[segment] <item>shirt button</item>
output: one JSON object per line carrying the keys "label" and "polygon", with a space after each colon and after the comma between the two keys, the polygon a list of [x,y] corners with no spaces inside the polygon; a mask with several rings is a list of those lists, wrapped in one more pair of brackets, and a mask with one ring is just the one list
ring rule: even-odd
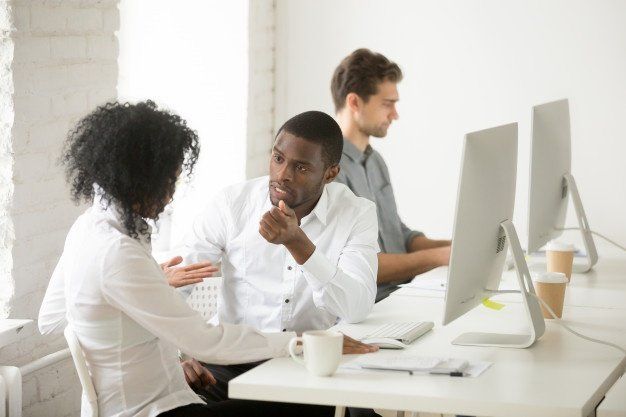
{"label": "shirt button", "polygon": [[292,270],[292,266],[288,266],[287,268],[288,270]]}
{"label": "shirt button", "polygon": [[289,299],[285,299],[285,303],[289,303],[290,300]]}

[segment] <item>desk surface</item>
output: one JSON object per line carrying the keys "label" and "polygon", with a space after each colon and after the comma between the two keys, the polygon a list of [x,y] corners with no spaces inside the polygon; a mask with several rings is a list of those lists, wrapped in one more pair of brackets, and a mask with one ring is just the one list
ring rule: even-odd
{"label": "desk surface", "polygon": [[[573,274],[571,281],[567,286],[564,304],[568,306],[611,308],[617,308],[626,309],[626,257],[623,253],[610,246],[604,245],[598,248],[601,254],[600,259],[592,271],[584,274]],[[444,292],[440,291],[424,290],[404,287],[398,290],[396,294],[402,296],[413,296],[439,298],[444,298]],[[515,270],[503,272],[502,282],[507,288],[517,285]],[[513,294],[506,294],[493,297],[494,300],[506,303],[520,302],[520,296]],[[445,273],[441,273],[441,278],[445,281]],[[536,261],[537,257],[532,257],[530,262]]]}
{"label": "desk surface", "polygon": [[597,409],[597,417],[626,417],[626,376],[622,376],[611,388],[602,402]]}
{"label": "desk surface", "polygon": [[[514,303],[497,312],[481,306],[445,327],[440,326],[443,308],[443,299],[393,296],[375,305],[373,312],[363,324],[338,326],[349,335],[359,337],[378,325],[392,321],[431,320],[437,323],[433,331],[419,339],[406,351],[380,351],[375,355],[395,355],[446,356],[493,362],[493,366],[478,378],[453,378],[445,376],[415,375],[384,371],[361,371],[341,369],[331,378],[313,377],[300,365],[288,358],[273,359],[229,382],[229,394],[233,398],[363,407],[455,414],[513,416],[586,416],[591,413],[611,386],[624,371],[626,358],[617,350],[576,338],[555,323],[548,321],[545,335],[530,349],[513,349],[453,346],[450,342],[464,331],[519,332],[526,328],[522,313],[522,305]],[[626,345],[626,310],[565,306],[565,316],[571,326],[587,335]],[[343,361],[352,360],[352,356],[345,356]]]}
{"label": "desk surface", "polygon": [[[588,416],[626,367],[626,358],[617,350],[583,340],[572,335],[552,321],[546,321],[546,334],[529,350],[454,346],[450,342],[464,331],[522,332],[527,328],[518,295],[503,295],[496,298],[507,303],[506,308],[498,312],[479,307],[444,328],[440,325],[443,307],[443,292],[402,290],[376,305],[373,312],[363,324],[339,326],[349,335],[359,337],[378,325],[392,321],[432,320],[436,323],[435,329],[417,341],[406,352],[382,351],[376,355],[395,355],[446,356],[493,362],[493,366],[478,378],[454,378],[424,375],[411,376],[396,372],[340,370],[331,379],[310,376],[303,367],[286,358],[273,360],[231,381],[229,394],[235,398],[394,409],[453,414],[513,416]],[[586,274],[574,274],[567,290],[563,317],[570,326],[586,335],[626,346],[626,257],[612,248],[602,247],[600,259],[594,270]],[[504,282],[514,280],[514,270],[505,273]],[[612,403],[605,401],[607,409]]]}
{"label": "desk surface", "polygon": [[4,347],[17,341],[26,333],[32,331],[33,325],[33,320],[27,319],[0,319],[0,348]]}

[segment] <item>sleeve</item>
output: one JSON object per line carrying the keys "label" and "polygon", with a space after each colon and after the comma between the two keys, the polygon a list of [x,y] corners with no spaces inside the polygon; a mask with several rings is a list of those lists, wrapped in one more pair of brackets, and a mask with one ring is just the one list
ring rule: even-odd
{"label": "sleeve", "polygon": [[302,266],[304,276],[308,283],[313,289],[313,298],[316,306],[338,316],[342,320],[351,323],[359,322],[365,319],[373,307],[377,290],[376,281],[378,265],[377,254],[379,250],[377,241],[378,235],[378,228],[375,208],[374,204],[368,201],[368,208],[356,219],[346,245],[341,252],[337,266],[335,265],[317,249]]}
{"label": "sleeve", "polygon": [[228,233],[231,223],[231,217],[228,202],[223,192],[214,197],[201,213],[195,218],[191,227],[183,236],[180,242],[177,242],[172,253],[182,256],[185,264],[189,264],[207,260],[216,263],[221,259],[227,242]]}
{"label": "sleeve", "polygon": [[45,335],[55,333],[61,333],[67,325],[66,314],[65,285],[64,265],[65,261],[65,256],[63,253],[55,268],[51,278],[40,309],[38,319],[38,325],[40,333]]}
{"label": "sleeve", "polygon": [[[170,253],[173,257],[179,255],[183,257],[183,265],[187,265],[204,261],[209,261],[215,264],[221,260],[227,242],[231,216],[228,203],[226,197],[223,192],[215,196],[199,215],[194,220],[190,229],[185,233],[180,241],[176,243]],[[193,289],[193,284],[177,288],[177,292],[184,298],[188,297]]]}
{"label": "sleeve", "polygon": [[287,355],[286,347],[290,339],[296,335],[292,332],[276,333],[262,333],[248,326],[223,324],[218,326],[212,326],[206,323],[197,312],[191,309],[181,297],[168,284],[158,265],[139,247],[132,242],[122,242],[116,255],[110,257],[109,265],[122,265],[116,272],[103,275],[101,286],[104,297],[109,304],[122,311],[139,324],[157,337],[176,346],[184,353],[205,362],[220,364],[244,363]]}
{"label": "sleeve", "polygon": [[418,237],[425,236],[423,232],[410,229],[401,220],[401,229],[405,244],[405,249],[408,250],[410,245],[413,238]]}

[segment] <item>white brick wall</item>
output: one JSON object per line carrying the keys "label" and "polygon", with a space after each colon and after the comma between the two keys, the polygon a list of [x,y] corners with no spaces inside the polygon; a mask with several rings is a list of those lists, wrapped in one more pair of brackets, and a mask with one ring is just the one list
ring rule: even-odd
{"label": "white brick wall", "polygon": [[[48,280],[61,252],[66,233],[80,211],[70,200],[62,169],[57,164],[61,148],[69,128],[82,116],[99,104],[116,97],[118,48],[115,33],[120,25],[116,0],[15,0],[0,3],[0,160],[0,285],[2,289],[3,272],[11,271],[15,294],[10,303],[12,318],[36,318]],[[80,388],[71,361],[64,362],[27,377],[24,382],[24,416],[74,416],[79,414]],[[42,337],[35,332],[17,343],[0,350],[0,363],[20,365],[62,348],[65,343],[62,336]],[[12,221],[15,236],[5,231]],[[10,258],[6,253],[12,253],[12,271]]]}
{"label": "white brick wall", "polygon": [[0,3],[0,319],[7,317],[9,312],[8,307],[8,302],[13,293],[13,281],[11,277],[12,261],[11,253],[13,242],[13,224],[9,214],[11,199],[13,193],[12,170],[13,161],[11,141],[11,129],[13,124],[14,114],[12,96],[13,88],[11,66],[13,55],[13,42],[10,36],[10,9],[8,3]]}
{"label": "white brick wall", "polygon": [[250,0],[249,7],[249,74],[247,132],[246,178],[253,178],[268,173],[269,156],[275,132],[274,119],[274,74],[275,62],[274,58],[275,28],[275,0]]}
{"label": "white brick wall", "polygon": [[[36,318],[49,277],[58,259],[67,230],[81,209],[75,207],[70,200],[61,168],[57,165],[60,149],[69,128],[83,115],[99,104],[116,97],[118,42],[115,33],[119,28],[120,18],[116,0],[0,0],[0,179],[0,288],[5,295],[3,283],[14,287],[10,317]],[[249,0],[249,74],[246,159],[246,174],[248,178],[265,174],[274,133],[274,82],[275,0]],[[24,384],[24,416],[78,416],[80,390],[71,361],[66,361],[25,378]],[[41,338],[36,330],[19,342],[0,350],[0,362],[20,365],[62,348],[65,343],[62,336]]]}

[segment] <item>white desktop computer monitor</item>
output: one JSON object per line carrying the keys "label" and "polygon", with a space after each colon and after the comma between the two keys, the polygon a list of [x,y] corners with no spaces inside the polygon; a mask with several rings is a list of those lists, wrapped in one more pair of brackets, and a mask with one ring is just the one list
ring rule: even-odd
{"label": "white desktop computer monitor", "polygon": [[512,220],[515,196],[517,157],[517,124],[514,123],[466,134],[457,200],[443,322],[446,325],[481,304],[485,299],[497,294],[509,245],[512,253],[525,312],[529,319],[529,332],[525,334],[465,333],[454,340],[454,344],[481,346],[498,346],[522,348],[530,346],[544,333],[545,325],[538,301],[533,297],[534,289]]}
{"label": "white desktop computer monitor", "polygon": [[568,204],[568,195],[571,195],[582,234],[587,256],[586,265],[574,265],[576,272],[585,272],[591,269],[598,259],[597,252],[576,185],[571,172],[571,144],[569,102],[565,99],[540,105],[534,106],[532,112],[532,134],[528,212],[528,253],[537,251],[551,240],[560,236],[564,228]]}

